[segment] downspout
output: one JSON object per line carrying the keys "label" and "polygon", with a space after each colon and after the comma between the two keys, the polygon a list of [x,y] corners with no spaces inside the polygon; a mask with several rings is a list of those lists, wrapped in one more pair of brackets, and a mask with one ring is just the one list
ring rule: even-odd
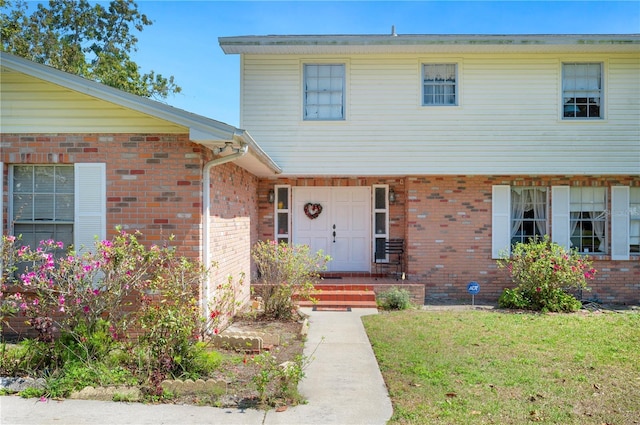
{"label": "downspout", "polygon": [[[234,153],[220,158],[214,159],[206,163],[203,168],[203,193],[202,197],[203,233],[203,253],[202,255],[203,263],[208,270],[211,264],[209,222],[210,212],[210,170],[214,167],[233,161],[243,156],[248,152],[249,146],[245,144],[238,148],[233,148]],[[204,313],[205,318],[209,318],[209,308],[210,274],[207,274],[204,283],[203,293],[201,298],[202,302],[201,308]],[[215,149],[213,153],[220,154],[232,145],[229,141],[224,147]]]}

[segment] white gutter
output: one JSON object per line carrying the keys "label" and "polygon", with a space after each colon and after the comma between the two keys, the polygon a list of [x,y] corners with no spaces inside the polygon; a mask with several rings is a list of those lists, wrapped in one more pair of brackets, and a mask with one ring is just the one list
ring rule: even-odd
{"label": "white gutter", "polygon": [[[210,170],[214,167],[230,162],[234,161],[243,156],[249,151],[249,145],[245,144],[238,148],[234,148],[234,153],[220,158],[214,159],[206,163],[203,168],[203,191],[202,200],[203,208],[202,212],[203,218],[203,250],[202,257],[204,266],[208,270],[211,264],[209,221],[210,213],[210,185],[211,179],[210,174]],[[209,306],[210,274],[208,273],[204,281],[203,293],[201,299],[202,305],[201,307],[207,320],[209,316]],[[225,147],[217,148],[214,152],[219,154],[232,145],[228,142]]]}

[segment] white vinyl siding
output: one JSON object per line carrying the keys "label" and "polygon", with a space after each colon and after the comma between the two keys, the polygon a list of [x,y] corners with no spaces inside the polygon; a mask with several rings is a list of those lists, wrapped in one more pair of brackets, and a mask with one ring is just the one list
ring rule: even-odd
{"label": "white vinyl siding", "polygon": [[[245,54],[242,58],[241,128],[247,128],[273,160],[282,167],[286,175],[425,175],[455,175],[461,172],[471,175],[512,174],[552,175],[563,174],[623,175],[638,173],[640,127],[637,118],[640,113],[640,62],[632,54],[589,55],[588,61],[605,62],[607,71],[606,120],[561,120],[561,69],[565,58],[560,54],[520,55],[494,54],[489,57],[478,54],[448,56],[440,54],[432,60],[426,55],[347,55],[334,58],[346,62],[348,95],[344,98],[348,121],[301,122],[302,89],[302,62],[311,63],[324,59],[297,56]],[[423,63],[458,63],[459,76],[464,74],[463,102],[456,108],[428,108],[422,106],[420,81]]]}
{"label": "white vinyl siding", "polygon": [[106,238],[106,164],[102,163],[77,163],[75,166],[75,219],[74,244],[76,251],[81,252],[88,250],[92,251],[97,237],[100,241]]}
{"label": "white vinyl siding", "polygon": [[160,133],[181,134],[190,131],[185,127],[90,96],[14,71],[2,68],[2,94],[0,98],[2,131],[6,133]]}

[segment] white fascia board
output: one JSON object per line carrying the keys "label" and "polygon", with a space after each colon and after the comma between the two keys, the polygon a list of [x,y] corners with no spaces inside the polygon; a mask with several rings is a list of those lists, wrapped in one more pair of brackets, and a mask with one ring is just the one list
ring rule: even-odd
{"label": "white fascia board", "polygon": [[219,45],[226,54],[348,54],[421,53],[538,53],[561,52],[577,53],[582,52],[640,52],[640,34],[585,34],[581,35],[301,35],[289,35],[219,37]]}

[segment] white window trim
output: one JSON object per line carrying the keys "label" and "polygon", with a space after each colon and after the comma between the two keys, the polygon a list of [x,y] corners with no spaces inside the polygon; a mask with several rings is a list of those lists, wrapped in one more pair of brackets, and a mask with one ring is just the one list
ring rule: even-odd
{"label": "white window trim", "polygon": [[[384,238],[385,240],[389,240],[389,209],[390,205],[389,200],[389,185],[383,184],[376,184],[372,186],[371,200],[372,214],[371,235],[373,258],[376,260],[375,256],[376,252],[376,239]],[[385,213],[385,225],[384,234],[376,233],[376,213]],[[375,202],[376,190],[381,188],[384,189],[384,194],[385,204],[384,208],[376,208]],[[385,259],[378,260],[378,262],[389,262],[388,254]]]}
{"label": "white window trim", "polygon": [[[292,228],[292,214],[291,210],[292,192],[290,185],[275,185],[274,188],[273,218],[274,238],[275,242],[285,238],[290,244],[292,240],[291,236]],[[281,233],[278,228],[279,222],[278,223],[279,213],[287,213],[287,233]],[[287,188],[287,195],[288,199],[286,201],[287,208],[279,208],[279,202],[283,202],[279,197],[279,189]]]}

